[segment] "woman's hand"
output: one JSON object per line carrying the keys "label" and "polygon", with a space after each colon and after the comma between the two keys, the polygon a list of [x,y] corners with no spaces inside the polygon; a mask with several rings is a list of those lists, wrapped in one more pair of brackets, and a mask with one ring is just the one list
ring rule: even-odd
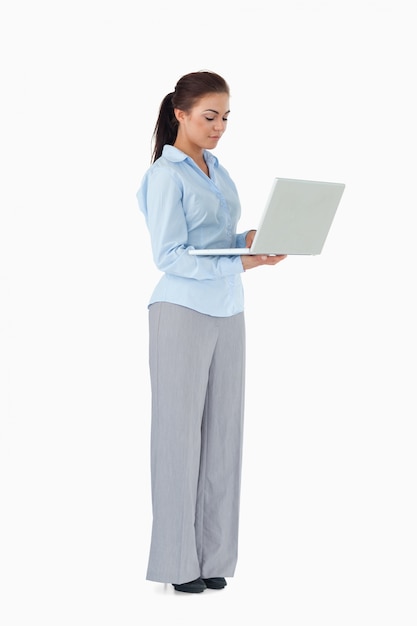
{"label": "woman's hand", "polygon": [[272,256],[264,255],[242,255],[241,258],[244,271],[263,265],[275,265],[285,259],[287,255],[276,255]]}
{"label": "woman's hand", "polygon": [[[263,265],[275,265],[285,259],[287,255],[277,255],[273,256],[263,255],[242,255],[241,259],[244,271]],[[252,230],[247,233],[246,238],[246,247],[250,248],[252,244],[254,237],[256,233],[256,230]]]}
{"label": "woman's hand", "polygon": [[250,248],[253,242],[256,232],[256,230],[250,230],[246,235],[245,240],[247,249],[248,248]]}

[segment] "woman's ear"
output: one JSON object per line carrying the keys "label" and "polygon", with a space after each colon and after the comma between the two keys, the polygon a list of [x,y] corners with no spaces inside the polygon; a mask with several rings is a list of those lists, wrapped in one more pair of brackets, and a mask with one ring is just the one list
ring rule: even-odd
{"label": "woman's ear", "polygon": [[178,122],[183,121],[185,114],[185,112],[180,109],[176,108],[174,108],[174,114]]}

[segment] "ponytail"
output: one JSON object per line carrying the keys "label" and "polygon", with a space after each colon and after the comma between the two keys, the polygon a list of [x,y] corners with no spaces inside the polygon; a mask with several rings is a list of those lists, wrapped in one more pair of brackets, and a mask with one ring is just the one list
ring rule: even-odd
{"label": "ponytail", "polygon": [[174,93],[173,92],[166,95],[161,104],[158,117],[153,134],[154,143],[154,147],[152,155],[152,163],[161,156],[163,148],[165,144],[173,145],[176,139],[178,128],[178,122],[175,116],[172,100]]}

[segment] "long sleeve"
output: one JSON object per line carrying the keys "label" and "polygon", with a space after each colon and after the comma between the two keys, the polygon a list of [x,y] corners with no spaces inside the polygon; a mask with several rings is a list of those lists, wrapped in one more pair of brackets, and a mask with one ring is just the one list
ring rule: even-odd
{"label": "long sleeve", "polygon": [[[159,168],[152,171],[146,180],[141,192],[141,202],[150,234],[154,262],[159,269],[168,274],[200,280],[215,279],[243,272],[241,257],[205,257],[191,256],[188,252],[189,248],[208,246],[217,247],[216,240],[224,240],[227,218],[224,219],[225,225],[223,230],[220,229],[221,221],[216,213],[210,216],[208,208],[201,211],[190,208],[184,209],[184,195],[188,194],[182,187],[181,182],[172,172],[166,169]],[[238,236],[234,235],[234,241],[225,245],[236,246]],[[214,204],[210,198],[206,204]],[[219,201],[215,196],[216,205]]]}

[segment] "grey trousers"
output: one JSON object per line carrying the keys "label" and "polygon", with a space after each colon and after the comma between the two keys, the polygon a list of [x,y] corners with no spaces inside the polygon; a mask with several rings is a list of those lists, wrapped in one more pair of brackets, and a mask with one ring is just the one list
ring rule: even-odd
{"label": "grey trousers", "polygon": [[200,577],[233,576],[237,560],[243,426],[245,359],[245,326],[243,313],[229,317],[211,317],[181,306],[163,302],[151,305],[149,312],[150,336],[150,367],[152,398],[151,452],[151,479],[153,519],[151,543],[147,575],[148,580],[180,584]]}

